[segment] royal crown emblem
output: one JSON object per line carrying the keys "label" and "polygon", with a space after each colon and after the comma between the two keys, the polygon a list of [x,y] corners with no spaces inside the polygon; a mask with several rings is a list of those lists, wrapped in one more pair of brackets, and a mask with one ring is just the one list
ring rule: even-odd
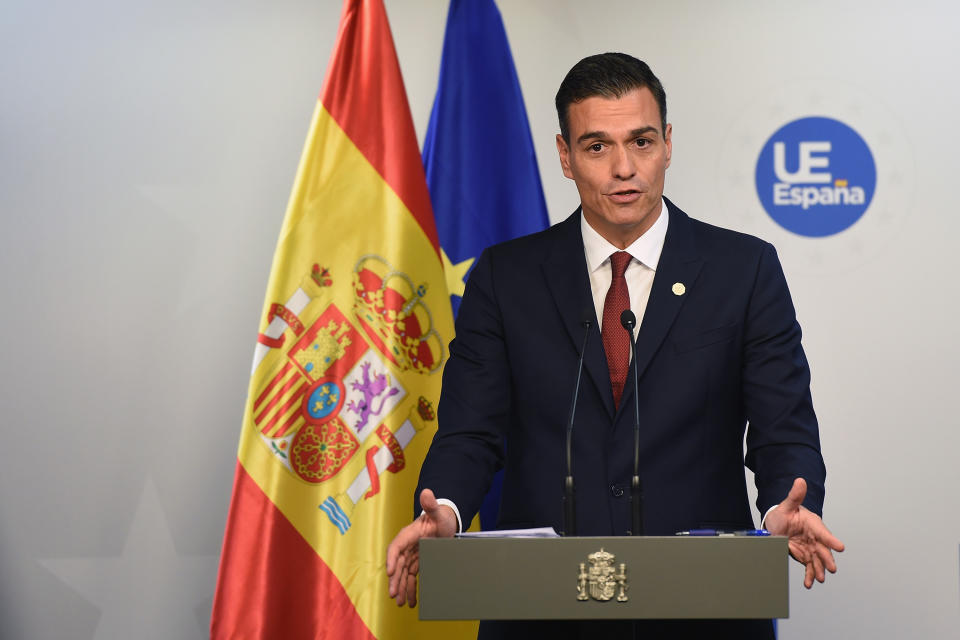
{"label": "royal crown emblem", "polygon": [[625,563],[620,563],[619,570],[615,569],[615,556],[601,548],[598,552],[588,555],[589,570],[584,563],[580,563],[577,579],[577,600],[586,601],[591,598],[598,601],[610,601],[616,593],[616,601],[625,603],[629,599],[625,592],[628,588]]}
{"label": "royal crown emblem", "polygon": [[423,302],[427,284],[415,285],[408,275],[395,269],[385,260],[379,256],[369,255],[361,258],[356,264],[353,275],[356,315],[368,336],[393,363],[402,369],[430,373],[438,371],[442,363],[444,353],[443,344],[434,326],[429,309]]}

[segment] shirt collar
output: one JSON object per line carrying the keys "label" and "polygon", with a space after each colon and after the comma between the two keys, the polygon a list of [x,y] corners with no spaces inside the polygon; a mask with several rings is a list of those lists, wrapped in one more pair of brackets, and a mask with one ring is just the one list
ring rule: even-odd
{"label": "shirt collar", "polygon": [[[661,209],[660,214],[652,226],[640,237],[625,249],[632,257],[652,270],[656,270],[664,244],[668,223],[668,212],[665,202],[661,201]],[[590,272],[597,270],[608,260],[610,255],[620,249],[610,243],[589,225],[581,211],[581,229],[588,268]]]}

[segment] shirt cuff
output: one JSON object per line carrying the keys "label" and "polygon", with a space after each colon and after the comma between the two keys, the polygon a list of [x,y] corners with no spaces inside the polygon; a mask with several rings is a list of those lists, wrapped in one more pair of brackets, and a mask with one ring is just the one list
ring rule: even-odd
{"label": "shirt cuff", "polygon": [[443,498],[438,498],[437,501],[439,505],[445,505],[450,507],[453,511],[456,517],[457,521],[457,533],[462,533],[463,529],[462,524],[460,513],[456,505],[451,500]]}
{"label": "shirt cuff", "polygon": [[[776,508],[776,507],[780,505],[778,504],[772,506],[764,513],[760,523],[761,528],[765,529],[765,522],[767,517],[772,510]],[[459,520],[459,516],[458,514],[458,518]]]}

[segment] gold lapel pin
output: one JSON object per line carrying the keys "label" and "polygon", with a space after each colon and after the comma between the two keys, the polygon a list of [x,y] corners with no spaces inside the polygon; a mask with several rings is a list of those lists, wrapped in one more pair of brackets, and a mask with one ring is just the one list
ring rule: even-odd
{"label": "gold lapel pin", "polygon": [[685,294],[686,289],[684,284],[680,282],[675,282],[672,287],[672,292],[677,296],[681,296]]}

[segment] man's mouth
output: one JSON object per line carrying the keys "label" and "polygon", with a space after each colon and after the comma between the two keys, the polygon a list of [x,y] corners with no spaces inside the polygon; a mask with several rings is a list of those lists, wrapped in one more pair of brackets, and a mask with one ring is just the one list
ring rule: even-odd
{"label": "man's mouth", "polygon": [[607,194],[610,199],[616,203],[621,203],[623,204],[632,202],[636,200],[641,196],[641,192],[633,189],[625,189],[612,192]]}

